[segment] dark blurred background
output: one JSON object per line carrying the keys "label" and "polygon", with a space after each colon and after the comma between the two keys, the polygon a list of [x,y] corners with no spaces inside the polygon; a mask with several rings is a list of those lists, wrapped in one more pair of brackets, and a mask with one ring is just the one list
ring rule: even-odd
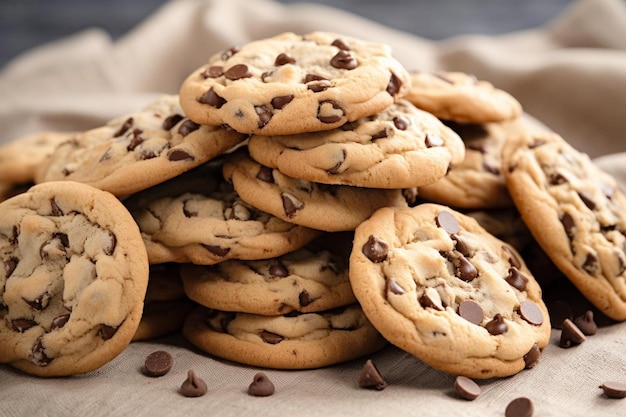
{"label": "dark blurred background", "polygon": [[[313,2],[336,7],[400,30],[406,31],[428,39],[439,40],[462,34],[499,34],[539,26],[552,19],[574,0],[358,0],[318,0]],[[23,51],[77,32],[87,28],[96,27],[103,29],[114,39],[123,35],[168,0],[0,0],[0,68]],[[300,0],[276,0],[282,3],[304,2]]]}

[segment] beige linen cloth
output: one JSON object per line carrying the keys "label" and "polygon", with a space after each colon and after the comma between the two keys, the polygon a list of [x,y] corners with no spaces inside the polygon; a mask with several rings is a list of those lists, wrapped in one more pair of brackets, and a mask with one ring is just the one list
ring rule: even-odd
{"label": "beige linen cloth", "polygon": [[[182,80],[216,51],[287,31],[302,33],[317,30],[332,31],[391,44],[395,56],[410,69],[432,70],[439,69],[463,70],[490,81],[519,99],[527,113],[563,135],[574,146],[599,160],[606,169],[623,179],[626,171],[626,129],[626,3],[622,0],[580,0],[545,27],[498,36],[461,36],[436,43],[321,5],[283,5],[267,0],[184,0],[168,3],[127,35],[115,42],[97,28],[30,51],[7,65],[0,74],[0,143],[38,130],[74,130],[92,128],[111,118],[137,109],[162,93],[176,93]],[[535,403],[535,416],[626,416],[626,402],[605,397],[598,385],[610,380],[626,382],[626,323],[603,328],[575,349],[558,348],[559,331],[553,331],[551,342],[536,367],[509,378],[479,382],[484,393],[472,403],[462,400],[453,394],[453,377],[431,369],[414,357],[391,346],[372,357],[389,386],[384,391],[367,391],[356,386],[364,359],[323,369],[302,371],[265,370],[277,388],[273,397],[251,398],[245,391],[258,369],[216,360],[191,348],[177,336],[150,343],[132,343],[118,358],[93,373],[69,378],[41,379],[24,375],[0,364],[0,416],[254,416],[258,415],[351,416],[502,416],[509,401],[524,395]],[[146,355],[160,348],[172,353],[176,361],[170,373],[156,380],[140,373]],[[183,398],[177,391],[191,368],[208,384],[208,394],[199,398]]]}

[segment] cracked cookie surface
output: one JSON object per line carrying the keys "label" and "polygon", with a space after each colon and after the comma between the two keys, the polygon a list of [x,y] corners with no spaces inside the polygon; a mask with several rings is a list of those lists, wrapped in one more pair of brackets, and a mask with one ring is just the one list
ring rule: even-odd
{"label": "cracked cookie surface", "polygon": [[526,367],[525,356],[531,351],[544,348],[550,340],[550,324],[547,310],[541,298],[541,289],[517,252],[509,245],[489,234],[473,219],[442,205],[425,203],[408,209],[382,208],[356,229],[353,248],[350,259],[350,280],[355,294],[368,318],[387,340],[439,370],[453,374],[482,379],[516,374]]}
{"label": "cracked cookie surface", "polygon": [[279,135],[332,129],[347,122],[378,113],[408,92],[410,81],[408,72],[392,56],[389,46],[325,32],[313,32],[302,36],[288,32],[269,38],[255,41],[213,55],[207,63],[188,76],[180,88],[181,105],[190,118],[198,123],[210,125],[227,125],[240,132],[252,134]]}
{"label": "cracked cookie surface", "polygon": [[97,369],[117,356],[130,342],[141,317],[148,276],[147,253],[137,226],[123,205],[112,195],[84,184],[67,181],[36,185],[27,191],[0,204],[0,253],[4,266],[0,274],[0,360],[28,373],[43,376],[73,375]]}

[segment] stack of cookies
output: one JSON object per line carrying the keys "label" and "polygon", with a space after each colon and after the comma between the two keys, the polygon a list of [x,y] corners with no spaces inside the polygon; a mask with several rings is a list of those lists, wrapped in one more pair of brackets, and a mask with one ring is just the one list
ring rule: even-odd
{"label": "stack of cookies", "polygon": [[146,340],[181,330],[185,338],[208,354],[252,366],[287,369],[322,367],[372,354],[390,342],[443,372],[477,378],[508,376],[534,366],[550,338],[550,316],[533,269],[525,265],[534,243],[602,313],[618,320],[625,320],[626,201],[614,181],[554,133],[530,128],[516,99],[491,84],[461,72],[409,72],[392,55],[389,46],[331,33],[316,32],[301,36],[289,32],[217,53],[184,80],[178,95],[165,95],[145,108],[85,132],[35,135],[0,149],[0,166],[9,164],[14,146],[38,146],[18,180],[0,175],[8,191],[20,182],[38,184],[0,204],[0,248],[5,268],[0,274],[0,361],[40,376],[69,375],[97,369],[122,351],[133,340]]}

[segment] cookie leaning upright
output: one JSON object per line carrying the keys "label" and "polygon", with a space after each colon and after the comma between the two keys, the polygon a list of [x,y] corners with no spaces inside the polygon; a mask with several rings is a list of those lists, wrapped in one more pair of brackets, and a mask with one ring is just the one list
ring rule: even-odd
{"label": "cookie leaning upright", "polygon": [[587,155],[576,150],[556,133],[538,133],[519,137],[506,143],[503,149],[502,161],[508,188],[521,216],[536,240],[558,268],[565,274],[587,299],[606,315],[620,321],[626,320],[626,198],[613,177],[598,168]]}
{"label": "cookie leaning upright", "polygon": [[4,266],[0,272],[0,362],[9,364],[30,374],[42,376],[61,376],[88,372],[97,369],[117,356],[131,341],[141,318],[148,277],[148,262],[146,250],[137,225],[119,200],[109,193],[84,184],[69,181],[40,184],[0,204],[0,253]]}
{"label": "cookie leaning upright", "polygon": [[410,86],[410,76],[401,64],[393,58],[389,46],[325,32],[313,32],[302,36],[292,33],[284,33],[273,37],[251,42],[239,48],[235,48],[213,55],[207,63],[188,76],[180,88],[181,105],[188,117],[197,123],[209,125],[227,125],[239,132],[253,134],[278,135],[327,130],[381,111],[407,93]]}

